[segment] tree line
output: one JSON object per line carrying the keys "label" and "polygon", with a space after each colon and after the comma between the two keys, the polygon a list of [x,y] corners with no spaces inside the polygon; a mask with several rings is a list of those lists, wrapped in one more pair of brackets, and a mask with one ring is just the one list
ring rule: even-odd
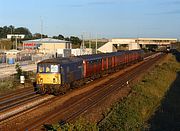
{"label": "tree line", "polygon": [[[17,27],[10,25],[11,26],[6,26],[0,27],[0,38],[7,38],[7,34],[24,34],[25,36],[24,40],[25,38],[25,40],[36,39],[40,39],[41,37],[44,38],[48,38],[48,35],[42,34],[41,36],[41,33],[38,33],[32,34],[28,28],[24,27]],[[73,42],[71,43],[78,46],[81,44],[82,40],[79,38],[75,36],[65,37],[61,34],[60,34],[56,36],[53,36],[54,39],[56,39],[69,41]]]}
{"label": "tree line", "polygon": [[29,30],[28,28],[22,27],[15,28],[14,26],[10,25],[11,26],[6,26],[0,27],[0,38],[6,38],[7,36],[7,34],[24,34],[25,35],[25,39],[31,39],[32,38],[32,34]]}
{"label": "tree line", "polygon": [[81,46],[80,45],[82,41],[81,39],[75,36],[65,37],[61,34],[57,35],[59,36],[53,36],[54,39],[64,40],[69,41],[71,41],[72,44],[77,46]]}

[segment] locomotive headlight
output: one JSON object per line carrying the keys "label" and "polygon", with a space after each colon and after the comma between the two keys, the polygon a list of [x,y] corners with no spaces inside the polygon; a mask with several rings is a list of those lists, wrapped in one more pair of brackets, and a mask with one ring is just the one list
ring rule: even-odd
{"label": "locomotive headlight", "polygon": [[40,83],[43,83],[43,78],[40,78]]}
{"label": "locomotive headlight", "polygon": [[53,77],[53,83],[57,82],[56,81],[55,77],[54,79]]}

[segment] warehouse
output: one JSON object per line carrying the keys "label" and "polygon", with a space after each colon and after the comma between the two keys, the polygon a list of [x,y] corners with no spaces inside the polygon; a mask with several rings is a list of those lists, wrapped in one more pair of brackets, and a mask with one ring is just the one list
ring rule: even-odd
{"label": "warehouse", "polygon": [[71,49],[72,47],[72,46],[71,42],[63,40],[54,39],[50,38],[43,38],[45,39],[41,39],[31,40],[23,41],[23,49],[36,50],[37,50],[41,53],[48,54],[56,54],[58,48],[59,49]]}

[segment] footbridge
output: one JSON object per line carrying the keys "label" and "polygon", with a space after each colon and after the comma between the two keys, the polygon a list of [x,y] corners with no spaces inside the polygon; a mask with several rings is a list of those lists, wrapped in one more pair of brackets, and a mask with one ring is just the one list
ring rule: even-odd
{"label": "footbridge", "polygon": [[118,50],[118,47],[124,45],[124,48],[125,46],[127,50],[130,50],[139,49],[144,46],[149,45],[167,46],[169,46],[173,43],[177,42],[177,39],[175,38],[118,38],[114,39],[110,39],[109,42],[108,42],[99,48],[98,47],[98,51],[106,53],[107,52],[113,52]]}

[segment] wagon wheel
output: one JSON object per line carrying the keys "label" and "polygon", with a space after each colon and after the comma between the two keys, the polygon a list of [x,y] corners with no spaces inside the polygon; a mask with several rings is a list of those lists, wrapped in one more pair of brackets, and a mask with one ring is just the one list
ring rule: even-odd
{"label": "wagon wheel", "polygon": [[73,89],[79,87],[79,82],[78,81],[74,81],[71,85],[72,90]]}
{"label": "wagon wheel", "polygon": [[61,93],[60,92],[56,90],[52,93],[56,96],[57,96]]}
{"label": "wagon wheel", "polygon": [[64,84],[61,88],[61,93],[64,94],[70,89],[70,84]]}
{"label": "wagon wheel", "polygon": [[59,90],[60,87],[56,85],[55,85],[52,90],[52,94],[55,94],[53,95],[58,96],[60,93],[60,88]]}
{"label": "wagon wheel", "polygon": [[45,87],[44,86],[40,88],[40,93],[42,94],[46,94],[47,91]]}

